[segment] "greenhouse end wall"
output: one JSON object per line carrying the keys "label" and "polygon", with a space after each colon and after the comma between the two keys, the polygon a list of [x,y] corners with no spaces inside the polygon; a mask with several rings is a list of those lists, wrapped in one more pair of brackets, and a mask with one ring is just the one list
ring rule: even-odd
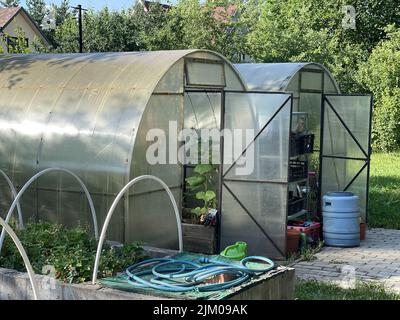
{"label": "greenhouse end wall", "polygon": [[[184,66],[194,60],[214,66],[216,62],[223,66],[224,78],[226,82],[226,87],[218,87],[222,90],[244,90],[244,86],[240,78],[230,64],[219,56],[208,52],[197,51],[176,62],[162,78],[153,93],[142,116],[135,140],[134,150],[131,165],[130,178],[144,174],[154,175],[162,179],[171,189],[179,206],[182,207],[184,177],[182,164],[150,164],[144,160],[147,150],[154,141],[147,141],[146,136],[150,129],[160,129],[167,133],[159,148],[169,150],[169,128],[171,121],[176,124],[177,131],[188,127],[188,110],[192,110],[193,106],[189,106],[186,97],[190,94],[186,90],[199,90],[200,94],[210,89],[215,90],[215,83],[205,84],[197,86],[187,86],[186,78],[188,69]],[[160,187],[157,183],[149,181],[140,183],[137,188],[133,188],[129,194],[129,203],[125,202],[127,207],[125,221],[125,233],[127,242],[138,240],[144,241],[149,245],[176,249],[178,245],[177,230],[172,206],[169,205],[167,194]],[[213,115],[210,109],[205,109],[198,107],[194,128],[202,127],[204,122],[214,122]],[[177,142],[177,148],[183,146],[182,142]],[[192,75],[191,79],[198,80]],[[167,151],[167,161],[169,156]]]}

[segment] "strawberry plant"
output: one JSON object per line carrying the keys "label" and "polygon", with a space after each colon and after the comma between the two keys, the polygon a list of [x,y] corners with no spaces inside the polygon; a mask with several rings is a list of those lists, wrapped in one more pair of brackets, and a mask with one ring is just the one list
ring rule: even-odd
{"label": "strawberry plant", "polygon": [[[94,262],[97,246],[97,241],[89,236],[87,230],[80,227],[72,228],[67,228],[60,225],[43,222],[35,223],[29,222],[24,230],[15,230],[24,247],[30,260],[35,273],[41,274],[44,266],[52,266],[55,270],[55,277],[60,280],[69,283],[82,283],[90,280],[92,275]],[[102,253],[99,270],[99,277],[107,277],[115,274],[132,264],[145,258],[144,249],[137,243],[132,243],[119,248],[114,248],[105,244]],[[5,239],[0,258],[0,267],[12,269],[19,271],[25,271],[25,267],[21,258],[11,238],[7,236]]]}

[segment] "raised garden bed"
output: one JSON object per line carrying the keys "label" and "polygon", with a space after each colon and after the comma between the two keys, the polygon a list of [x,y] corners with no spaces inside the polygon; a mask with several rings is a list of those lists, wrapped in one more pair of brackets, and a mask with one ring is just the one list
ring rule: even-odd
{"label": "raised garden bed", "polygon": [[[164,299],[194,299],[194,297],[183,294],[168,297],[166,294],[136,292],[113,289],[104,285],[93,285],[87,282],[80,284],[69,284],[41,275],[36,275],[35,278],[38,286],[40,299],[55,300],[147,300]],[[294,298],[295,273],[293,268],[280,266],[274,270],[253,279],[241,285],[222,292],[216,292],[205,299],[212,300],[217,299],[248,300],[255,299],[274,300],[281,299],[288,300]],[[19,272],[8,269],[0,268],[0,300],[22,300],[33,299],[32,291],[27,273]],[[162,257],[174,255],[177,252],[155,248],[145,248],[146,255],[153,257]]]}
{"label": "raised garden bed", "polygon": [[[24,230],[15,230],[27,253],[35,273],[40,274],[44,273],[44,268],[49,272],[51,272],[55,278],[67,283],[82,283],[90,280],[92,276],[93,268],[97,246],[97,241],[89,236],[87,230],[79,227],[75,228],[66,228],[62,226],[45,222],[34,223],[29,222]],[[138,261],[142,260],[146,257],[143,248],[137,242],[119,247],[113,247],[107,244],[103,248],[99,271],[99,277],[105,277],[113,275]],[[25,267],[16,247],[10,237],[6,236],[0,257],[0,267],[11,269],[18,271],[25,271]]]}

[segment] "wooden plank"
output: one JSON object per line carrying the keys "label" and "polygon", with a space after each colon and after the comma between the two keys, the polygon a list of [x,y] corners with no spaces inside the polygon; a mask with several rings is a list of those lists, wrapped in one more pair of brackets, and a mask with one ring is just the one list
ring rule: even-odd
{"label": "wooden plank", "polygon": [[191,224],[187,224],[183,223],[182,225],[184,248],[185,251],[201,253],[211,254],[215,253],[216,239],[216,233],[214,227],[209,227],[201,225]]}
{"label": "wooden plank", "polygon": [[210,254],[214,253],[215,247],[215,242],[213,241],[201,240],[197,238],[193,238],[185,237],[184,240],[184,250],[190,252],[205,253]]}
{"label": "wooden plank", "polygon": [[214,240],[215,238],[215,228],[213,227],[207,227],[202,225],[182,224],[182,229],[183,235],[184,237],[188,237],[202,239],[209,239]]}

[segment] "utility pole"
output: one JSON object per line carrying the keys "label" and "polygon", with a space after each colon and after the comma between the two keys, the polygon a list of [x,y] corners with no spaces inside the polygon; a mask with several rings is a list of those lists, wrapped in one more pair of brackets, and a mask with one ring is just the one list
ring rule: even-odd
{"label": "utility pole", "polygon": [[82,13],[83,11],[87,11],[87,9],[82,8],[82,4],[81,6],[80,4],[75,7],[71,7],[76,10],[77,10],[78,16],[77,18],[78,22],[79,38],[78,36],[79,46],[79,52],[82,53],[83,53],[83,28],[82,17]]}

